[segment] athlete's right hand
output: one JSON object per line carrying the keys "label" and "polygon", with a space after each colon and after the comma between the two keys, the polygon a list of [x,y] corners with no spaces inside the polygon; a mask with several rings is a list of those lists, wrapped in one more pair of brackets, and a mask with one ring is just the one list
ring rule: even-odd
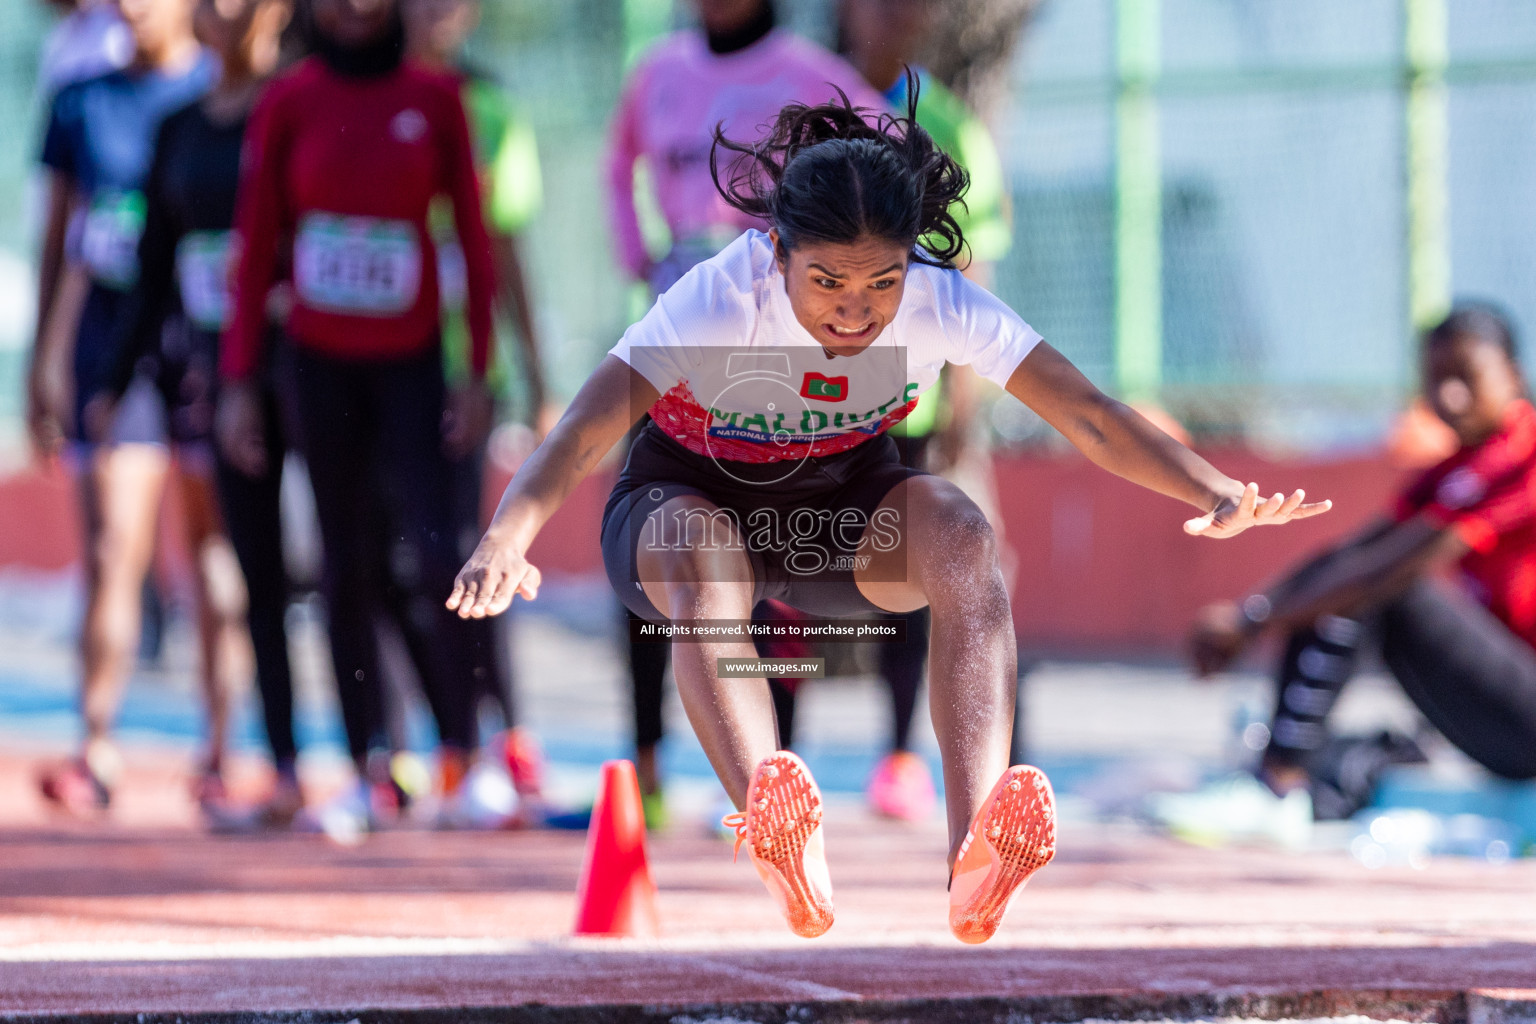
{"label": "athlete's right hand", "polygon": [[45,460],[52,459],[62,447],[72,404],[70,376],[59,360],[39,355],[29,369],[26,394],[27,402],[26,416],[29,435],[39,457]]}
{"label": "athlete's right hand", "polygon": [[244,474],[253,478],[263,476],[267,470],[264,412],[258,384],[248,381],[239,381],[227,384],[220,395],[215,414],[215,433],[217,441],[227,461]]}
{"label": "athlete's right hand", "polygon": [[522,552],[495,540],[487,533],[456,578],[453,590],[445,605],[464,619],[479,618],[501,614],[510,606],[515,595],[520,594],[527,600],[534,600],[541,582],[541,572],[525,559]]}

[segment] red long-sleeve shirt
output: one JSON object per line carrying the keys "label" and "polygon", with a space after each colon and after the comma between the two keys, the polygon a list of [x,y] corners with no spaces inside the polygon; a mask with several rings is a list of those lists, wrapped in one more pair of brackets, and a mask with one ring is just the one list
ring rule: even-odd
{"label": "red long-sleeve shirt", "polygon": [[267,319],[267,300],[284,247],[292,247],[295,306],[286,326],[298,344],[328,356],[361,361],[402,357],[422,352],[437,334],[440,316],[437,265],[427,223],[430,204],[439,193],[450,196],[467,267],[467,316],[471,339],[471,366],[477,379],[484,374],[491,339],[494,272],[466,118],[455,79],[406,64],[383,78],[346,78],[312,58],[272,84],[257,106],[247,138],[236,221],[240,244],[232,280],[233,316],[222,342],[221,371],[229,379],[247,378],[261,362]]}

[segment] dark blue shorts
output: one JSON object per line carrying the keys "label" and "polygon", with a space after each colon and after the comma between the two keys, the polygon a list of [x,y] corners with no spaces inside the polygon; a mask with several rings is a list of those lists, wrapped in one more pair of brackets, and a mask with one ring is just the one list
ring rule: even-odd
{"label": "dark blue shorts", "polygon": [[[165,323],[159,350],[141,360],[125,393],[121,396],[107,442],[175,445],[184,457],[190,454],[197,458],[211,455],[217,351],[217,336],[193,329],[182,317],[173,317]],[[129,311],[129,295],[98,286],[93,288],[82,311],[75,352],[75,406],[70,439],[79,445],[90,445],[82,430],[86,404],[101,390],[110,386],[117,359],[115,344],[119,322]]]}

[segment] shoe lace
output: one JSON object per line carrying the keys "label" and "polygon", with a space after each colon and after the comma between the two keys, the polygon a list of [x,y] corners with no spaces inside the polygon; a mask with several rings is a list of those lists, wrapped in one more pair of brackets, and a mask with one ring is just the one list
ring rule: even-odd
{"label": "shoe lace", "polygon": [[733,864],[738,860],[740,848],[746,840],[747,829],[748,829],[746,812],[734,812],[724,816],[721,820],[722,827],[734,829],[736,833],[735,843],[733,851]]}

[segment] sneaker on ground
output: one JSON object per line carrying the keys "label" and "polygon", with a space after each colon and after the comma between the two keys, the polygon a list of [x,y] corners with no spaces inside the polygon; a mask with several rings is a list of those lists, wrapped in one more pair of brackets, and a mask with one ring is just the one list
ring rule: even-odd
{"label": "sneaker on ground", "polygon": [[664,793],[661,789],[641,794],[641,805],[644,824],[648,832],[653,832],[665,829],[670,821],[670,817]]}
{"label": "sneaker on ground", "polygon": [[791,929],[801,937],[814,938],[826,932],[833,923],[832,889],[824,853],[822,822],[823,810],[820,792],[803,762],[795,754],[781,750],[760,762],[748,786],[746,810],[728,815],[721,823],[736,829],[736,853],[746,843],[752,863],[778,905]]}
{"label": "sneaker on ground", "polygon": [[190,785],[191,795],[204,815],[215,814],[229,808],[230,796],[221,771],[216,767],[205,765],[195,773]]}
{"label": "sneaker on ground", "polygon": [[432,766],[426,757],[412,750],[393,751],[388,757],[386,768],[376,780],[376,801],[386,788],[390,792],[385,798],[386,803],[392,802],[395,813],[399,816],[410,816],[414,809],[431,804],[436,787]]}
{"label": "sneaker on ground", "polygon": [[[297,820],[305,808],[303,796],[296,779],[278,777],[268,798],[254,805],[237,805],[226,802],[218,804],[204,804],[201,808],[204,820],[211,832],[218,834],[240,835],[305,829]],[[318,824],[312,824],[307,831],[318,831]]]}
{"label": "sneaker on ground", "polygon": [[526,728],[520,726],[509,729],[504,735],[499,745],[502,752],[507,772],[520,797],[540,797],[543,791],[545,771],[542,747],[536,735]]}
{"label": "sneaker on ground", "polygon": [[77,758],[45,770],[37,777],[40,794],[57,809],[78,817],[96,817],[106,812],[111,802],[111,788],[94,773],[83,758]]}
{"label": "sneaker on ground", "polygon": [[296,776],[279,772],[274,780],[272,791],[264,802],[258,806],[256,818],[260,827],[267,830],[287,830],[304,807],[303,791]]}
{"label": "sneaker on ground", "polygon": [[361,843],[376,823],[373,811],[374,785],[363,779],[350,785],[328,801],[316,808],[306,808],[294,821],[294,831],[321,833],[340,846],[353,846]]}
{"label": "sneaker on ground", "polygon": [[518,795],[512,781],[500,765],[480,761],[471,767],[454,793],[445,796],[436,820],[437,828],[445,830],[493,831],[511,827],[517,823],[519,806]]}
{"label": "sneaker on ground", "polygon": [[1305,849],[1310,842],[1313,822],[1311,797],[1305,789],[1297,789],[1280,798],[1250,773],[1237,773],[1218,780],[1195,792],[1154,794],[1148,801],[1148,809],[1153,819],[1178,838],[1198,845],[1219,846],[1231,843],[1266,843],[1290,849]]}
{"label": "sneaker on ground", "polygon": [[882,759],[871,776],[866,790],[867,798],[873,811],[879,816],[902,821],[920,821],[932,814],[936,803],[936,793],[931,773],[922,758],[908,751],[893,751]]}
{"label": "sneaker on ground", "polygon": [[1003,774],[979,809],[964,840],[951,875],[949,923],[952,932],[960,941],[972,944],[984,942],[997,931],[1009,907],[1029,878],[1053,858],[1056,846],[1056,815],[1052,787],[1043,772],[1031,766],[1012,766]]}

